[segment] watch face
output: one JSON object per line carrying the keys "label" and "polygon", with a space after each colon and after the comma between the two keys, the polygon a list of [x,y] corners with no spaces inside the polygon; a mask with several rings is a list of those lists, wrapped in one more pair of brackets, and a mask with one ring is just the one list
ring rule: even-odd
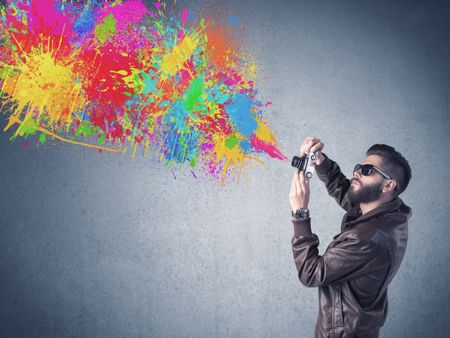
{"label": "watch face", "polygon": [[299,220],[303,220],[307,218],[308,216],[308,210],[304,209],[300,209],[296,210],[295,214],[295,218]]}

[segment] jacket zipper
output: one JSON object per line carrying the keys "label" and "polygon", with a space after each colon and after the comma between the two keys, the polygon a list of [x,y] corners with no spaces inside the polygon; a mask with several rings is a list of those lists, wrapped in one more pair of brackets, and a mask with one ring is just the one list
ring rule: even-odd
{"label": "jacket zipper", "polygon": [[335,292],[334,287],[335,286],[331,285],[332,297],[332,328],[335,328]]}
{"label": "jacket zipper", "polygon": [[344,325],[343,321],[342,308],[342,303],[341,286],[342,285],[338,284],[332,286],[332,328],[334,328],[339,327]]}

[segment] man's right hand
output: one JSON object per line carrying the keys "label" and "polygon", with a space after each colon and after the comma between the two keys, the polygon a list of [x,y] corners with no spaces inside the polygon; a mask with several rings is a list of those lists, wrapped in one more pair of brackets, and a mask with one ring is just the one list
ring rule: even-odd
{"label": "man's right hand", "polygon": [[311,152],[319,152],[319,156],[316,160],[316,165],[320,165],[324,160],[325,158],[323,154],[320,152],[322,151],[324,147],[324,143],[320,141],[320,139],[319,138],[311,137],[307,137],[304,141],[300,148],[300,156],[303,156]]}

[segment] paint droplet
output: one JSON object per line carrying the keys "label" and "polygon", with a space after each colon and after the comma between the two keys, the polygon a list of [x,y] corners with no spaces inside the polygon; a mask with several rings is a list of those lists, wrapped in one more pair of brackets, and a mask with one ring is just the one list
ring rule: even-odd
{"label": "paint droplet", "polygon": [[182,12],[181,18],[182,16],[182,22],[183,24],[187,21],[188,17],[188,10],[184,9]]}

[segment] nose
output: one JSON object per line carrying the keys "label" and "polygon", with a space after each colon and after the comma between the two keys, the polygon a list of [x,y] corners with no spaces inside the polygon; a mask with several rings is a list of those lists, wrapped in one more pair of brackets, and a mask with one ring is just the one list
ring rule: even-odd
{"label": "nose", "polygon": [[354,170],[353,175],[354,177],[359,178],[362,176],[361,173],[361,169],[359,169],[355,171]]}

